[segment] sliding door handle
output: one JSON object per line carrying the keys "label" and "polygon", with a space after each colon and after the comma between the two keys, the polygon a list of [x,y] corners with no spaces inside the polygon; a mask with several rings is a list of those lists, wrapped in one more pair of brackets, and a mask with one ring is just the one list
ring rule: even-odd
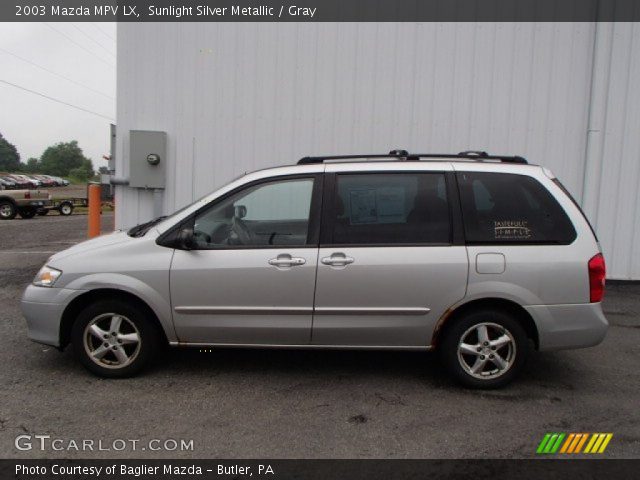
{"label": "sliding door handle", "polygon": [[287,254],[282,254],[275,258],[270,259],[268,262],[270,265],[278,267],[288,267],[304,265],[307,261],[301,257],[293,257]]}
{"label": "sliding door handle", "polygon": [[320,262],[325,265],[334,266],[345,266],[349,264],[354,263],[354,258],[345,255],[341,253],[335,253],[328,257],[323,257]]}

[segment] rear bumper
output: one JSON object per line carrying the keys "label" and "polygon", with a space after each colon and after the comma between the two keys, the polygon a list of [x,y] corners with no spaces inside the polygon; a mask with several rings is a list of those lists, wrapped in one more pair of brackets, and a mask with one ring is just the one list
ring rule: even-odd
{"label": "rear bumper", "polygon": [[48,199],[31,199],[33,200],[23,201],[17,202],[18,208],[32,208],[30,207],[37,208],[44,207],[52,205],[52,201]]}
{"label": "rear bumper", "polygon": [[60,330],[63,312],[72,299],[83,292],[82,291],[56,288],[37,287],[30,284],[25,291],[21,303],[21,309],[27,323],[28,331],[28,337],[32,340],[36,342],[57,347],[60,347]]}
{"label": "rear bumper", "polygon": [[539,350],[543,351],[554,350],[584,348],[594,346],[602,342],[606,335],[608,323],[603,313],[601,303],[554,305],[549,306],[539,305],[524,307],[532,317],[536,325],[539,338]]}

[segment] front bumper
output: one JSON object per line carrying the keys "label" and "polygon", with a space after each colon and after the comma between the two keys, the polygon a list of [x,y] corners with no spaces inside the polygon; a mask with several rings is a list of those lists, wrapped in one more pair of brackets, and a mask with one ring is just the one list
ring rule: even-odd
{"label": "front bumper", "polygon": [[79,290],[73,290],[61,288],[38,287],[30,284],[25,291],[21,303],[21,310],[27,321],[28,333],[28,337],[33,341],[57,347],[60,347],[60,331],[63,313],[65,309],[72,300],[83,292]]}
{"label": "front bumper", "polygon": [[526,306],[524,307],[533,318],[537,328],[539,340],[539,350],[554,350],[584,348],[594,346],[602,342],[605,337],[608,327],[608,323],[603,313],[601,303],[589,303],[587,304],[545,305]]}

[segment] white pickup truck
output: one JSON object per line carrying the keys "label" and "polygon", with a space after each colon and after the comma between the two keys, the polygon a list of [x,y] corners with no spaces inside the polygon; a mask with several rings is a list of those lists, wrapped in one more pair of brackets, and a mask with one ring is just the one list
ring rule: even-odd
{"label": "white pickup truck", "polygon": [[49,192],[45,190],[6,190],[0,185],[0,220],[9,220],[14,218],[18,214],[23,218],[27,219],[32,218],[36,215],[41,208],[51,205],[51,196]]}

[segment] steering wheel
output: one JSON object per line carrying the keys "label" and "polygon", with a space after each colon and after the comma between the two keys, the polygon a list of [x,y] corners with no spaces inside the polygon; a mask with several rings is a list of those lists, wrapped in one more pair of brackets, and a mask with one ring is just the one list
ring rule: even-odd
{"label": "steering wheel", "polygon": [[251,231],[242,220],[238,217],[234,216],[232,220],[231,231],[233,235],[237,241],[239,245],[251,245],[253,242],[253,235]]}

